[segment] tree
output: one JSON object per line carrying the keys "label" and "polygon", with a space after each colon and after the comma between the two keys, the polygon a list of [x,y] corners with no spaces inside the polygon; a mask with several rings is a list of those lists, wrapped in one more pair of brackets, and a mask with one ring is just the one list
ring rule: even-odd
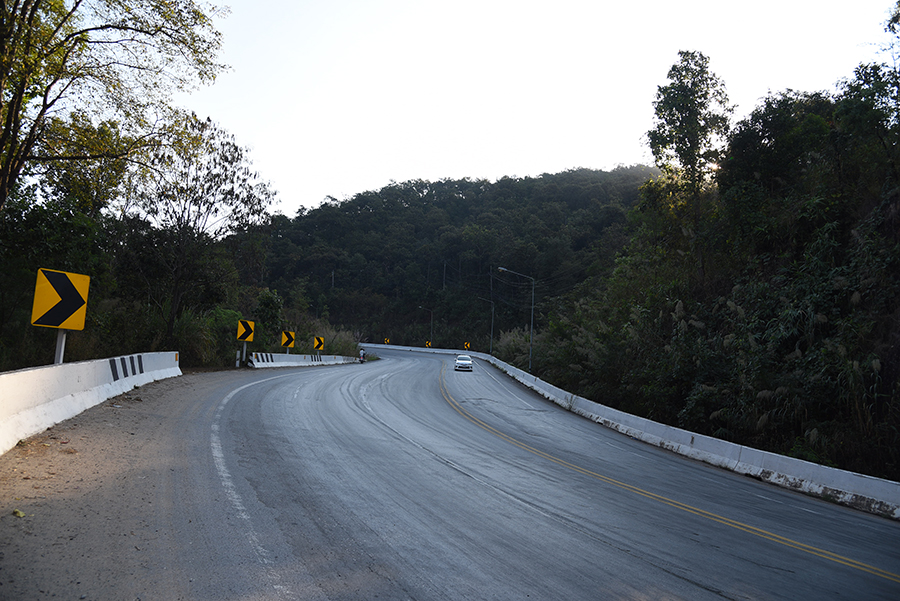
{"label": "tree", "polygon": [[[833,99],[824,93],[803,93],[789,90],[767,96],[749,116],[737,123],[729,134],[727,157],[722,163],[716,179],[723,193],[737,186],[754,184],[770,196],[777,197],[803,192],[811,187],[810,181],[816,181],[823,171],[814,167],[835,155],[831,149],[829,122],[833,121],[835,106]],[[825,169],[833,171],[834,165],[829,164]]]}
{"label": "tree", "polygon": [[729,134],[727,156],[716,175],[716,180],[722,199],[722,208],[729,221],[729,239],[742,249],[733,248],[734,253],[746,253],[747,258],[800,242],[798,232],[786,230],[802,212],[796,205],[803,197],[820,195],[835,198],[839,188],[835,182],[841,175],[842,168],[848,168],[851,164],[838,158],[837,132],[833,125],[836,105],[832,97],[823,93],[804,93],[788,90],[767,96],[751,114],[737,123]]}
{"label": "tree", "polygon": [[698,51],[679,51],[679,61],[671,67],[668,73],[669,84],[659,87],[653,104],[655,113],[655,126],[648,134],[649,144],[658,167],[670,166],[682,169],[693,190],[699,190],[712,166],[717,164],[719,156],[718,146],[729,129],[729,118],[734,109],[728,103],[728,99],[723,82],[708,69],[709,59]]}
{"label": "tree", "polygon": [[[900,177],[900,161],[896,141],[900,132],[900,71],[895,67],[877,64],[859,65],[853,79],[843,81],[834,117],[840,129],[842,146],[847,153],[859,155],[858,163],[867,171],[874,169],[884,170],[896,182]],[[841,174],[850,178],[856,174]],[[850,181],[851,186],[857,183]]]}
{"label": "tree", "polygon": [[895,5],[891,12],[891,15],[885,25],[885,30],[888,32],[896,35],[900,34],[900,0]]}
{"label": "tree", "polygon": [[707,261],[713,236],[709,217],[714,214],[717,197],[715,189],[704,188],[719,160],[719,147],[729,128],[729,117],[732,111],[723,82],[708,69],[708,57],[697,51],[679,51],[679,60],[668,72],[669,85],[659,86],[654,104],[655,126],[648,134],[649,144],[657,165],[664,170],[665,176],[644,186],[642,191],[644,198],[643,208],[648,208],[648,200],[660,209],[673,213],[689,243],[690,255],[696,262],[697,281],[701,286],[706,284]]}
{"label": "tree", "polygon": [[212,25],[211,17],[219,12],[190,0],[157,0],[149,3],[132,0],[20,0],[0,5],[0,210],[4,205],[14,184],[28,163],[68,160],[85,160],[123,155],[122,149],[84,147],[76,149],[54,137],[48,119],[78,109],[99,119],[118,117],[136,131],[151,132],[153,117],[163,111],[172,89],[186,89],[198,82],[211,82],[223,66],[215,62],[221,35]]}
{"label": "tree", "polygon": [[140,209],[160,229],[168,233],[169,240],[163,260],[169,275],[167,334],[171,335],[186,294],[204,280],[202,272],[208,267],[210,246],[230,233],[245,230],[261,223],[267,218],[266,210],[274,198],[274,192],[252,172],[246,150],[238,145],[233,137],[208,119],[202,120],[193,115],[183,114],[166,128],[166,143],[158,145],[151,160],[152,169],[138,202]]}
{"label": "tree", "polygon": [[[53,116],[47,123],[47,131],[52,133],[52,137],[59,141],[57,148],[68,155],[86,151],[98,157],[94,160],[49,161],[39,166],[36,172],[41,175],[41,192],[43,197],[52,201],[70,205],[94,218],[120,196],[128,170],[128,161],[121,157],[129,152],[135,140],[121,134],[119,124],[114,121],[104,121],[95,127],[82,112],[70,113],[68,122]],[[108,152],[112,156],[103,156]]]}

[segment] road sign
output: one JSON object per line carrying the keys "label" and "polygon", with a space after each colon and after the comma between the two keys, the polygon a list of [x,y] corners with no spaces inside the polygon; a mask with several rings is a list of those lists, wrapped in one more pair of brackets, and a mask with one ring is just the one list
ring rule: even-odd
{"label": "road sign", "polygon": [[385,338],[384,340],[384,344],[390,344],[390,340],[389,338]]}
{"label": "road sign", "polygon": [[281,347],[288,347],[293,348],[295,343],[295,333],[290,331],[282,331],[282,340]]}
{"label": "road sign", "polygon": [[324,337],[314,337],[314,350],[318,351],[322,351],[324,348]]}
{"label": "road sign", "polygon": [[31,325],[70,330],[84,330],[87,300],[90,280],[90,276],[46,269],[38,269]]}
{"label": "road sign", "polygon": [[425,344],[426,348],[431,348],[432,345],[430,340],[428,342],[427,340]]}
{"label": "road sign", "polygon": [[240,320],[239,322],[237,334],[237,340],[245,342],[253,342],[255,321]]}
{"label": "road sign", "polygon": [[470,344],[469,342],[465,342],[464,345],[464,349],[466,350],[470,350]]}

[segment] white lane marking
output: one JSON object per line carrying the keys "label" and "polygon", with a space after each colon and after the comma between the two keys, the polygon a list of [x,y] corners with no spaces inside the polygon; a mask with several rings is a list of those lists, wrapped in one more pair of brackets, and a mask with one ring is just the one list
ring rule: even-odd
{"label": "white lane marking", "polygon": [[274,589],[279,592],[279,597],[286,598],[294,598],[290,591],[279,582],[279,577],[273,570],[268,568],[273,563],[268,552],[262,544],[252,524],[250,515],[236,487],[232,476],[227,468],[220,436],[220,427],[219,423],[224,409],[236,394],[250,387],[273,380],[286,377],[293,374],[287,374],[268,378],[244,385],[230,392],[219,404],[214,415],[213,423],[211,428],[210,445],[215,467],[227,497],[238,516],[244,523],[244,536],[249,543],[259,562],[266,567]]}
{"label": "white lane marking", "polygon": [[505,383],[500,381],[493,375],[489,369],[483,369],[480,371],[486,374],[505,389],[508,394],[526,406],[531,409],[535,409],[536,407],[520,397]]}
{"label": "white lane marking", "polygon": [[[795,509],[816,515],[823,515],[822,513],[809,509],[803,507],[799,505],[794,504],[790,505]],[[754,496],[774,503],[781,504],[788,504],[783,501],[768,497],[760,494],[754,493]]]}
{"label": "white lane marking", "polygon": [[762,499],[780,504],[784,504],[784,502],[768,497],[765,496],[760,494],[754,493],[755,496]]}

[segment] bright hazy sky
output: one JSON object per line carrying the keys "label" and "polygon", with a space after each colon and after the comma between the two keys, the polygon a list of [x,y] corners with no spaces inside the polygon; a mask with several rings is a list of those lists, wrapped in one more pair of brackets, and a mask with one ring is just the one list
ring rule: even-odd
{"label": "bright hazy sky", "polygon": [[316,207],[329,195],[338,199],[412,179],[526,177],[581,167],[609,170],[618,165],[653,162],[643,136],[652,126],[652,102],[679,50],[697,50],[710,57],[710,69],[724,81],[738,118],[746,116],[768,92],[829,90],[863,61],[890,60],[878,51],[889,39],[882,29],[893,2],[889,0],[826,2],[819,0],[757,0],[751,3],[716,0],[552,0],[221,0],[231,5],[231,15],[216,22],[224,35],[223,61],[232,67],[213,84],[177,101],[180,105],[216,121],[249,148],[254,168],[279,191],[277,210],[292,217],[301,206]]}

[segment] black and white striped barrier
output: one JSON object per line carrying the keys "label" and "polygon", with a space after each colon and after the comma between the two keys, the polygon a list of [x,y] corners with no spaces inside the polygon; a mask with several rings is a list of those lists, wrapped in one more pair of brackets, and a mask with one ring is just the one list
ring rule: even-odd
{"label": "black and white striped barrier", "polygon": [[110,368],[113,381],[117,381],[121,378],[127,378],[145,373],[143,362],[143,355],[130,355],[132,356],[109,359]]}
{"label": "black and white striped barrier", "polygon": [[181,375],[177,351],[137,354],[100,360],[70,363],[0,373],[0,453],[6,452],[20,440],[38,433],[55,424],[70,418],[99,403],[149,382]]}
{"label": "black and white striped barrier", "polygon": [[357,362],[357,358],[331,355],[296,355],[253,352],[251,358],[250,367],[258,368],[281,367],[292,367],[322,365],[334,365]]}

